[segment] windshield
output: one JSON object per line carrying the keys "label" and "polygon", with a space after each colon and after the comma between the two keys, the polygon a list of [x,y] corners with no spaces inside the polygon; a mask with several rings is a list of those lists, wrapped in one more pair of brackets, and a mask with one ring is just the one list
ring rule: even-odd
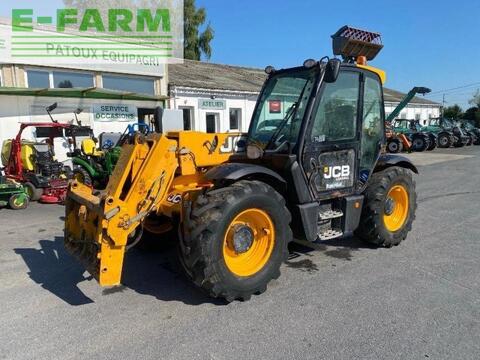
{"label": "windshield", "polygon": [[444,119],[444,126],[448,128],[451,128],[455,126],[454,122],[452,120],[448,119]]}
{"label": "windshield", "polygon": [[273,76],[269,79],[261,96],[256,110],[253,117],[249,132],[249,141],[255,142],[264,149],[277,147],[281,143],[288,142],[292,144],[296,143],[299,132],[308,101],[310,97],[318,70],[314,69],[304,69],[285,72]]}

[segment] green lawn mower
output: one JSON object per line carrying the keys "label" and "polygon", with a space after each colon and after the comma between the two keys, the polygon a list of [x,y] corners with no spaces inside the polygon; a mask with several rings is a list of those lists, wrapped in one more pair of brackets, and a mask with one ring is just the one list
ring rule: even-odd
{"label": "green lawn mower", "polygon": [[97,189],[102,189],[106,186],[120,155],[121,147],[115,146],[109,149],[105,148],[99,152],[96,147],[96,143],[94,139],[87,139],[82,141],[81,149],[73,150],[75,151],[68,155],[71,157],[74,168],[73,173],[76,180],[86,185],[91,186]]}
{"label": "green lawn mower", "polygon": [[93,137],[83,140],[81,144],[81,149],[76,149],[68,155],[72,158],[74,168],[73,173],[76,180],[84,184],[100,190],[105,188],[117,162],[120,156],[121,151],[121,147],[128,138],[137,132],[146,134],[152,131],[147,124],[139,123],[129,125],[123,134],[119,133],[118,139],[114,142],[110,140],[104,141],[100,139],[101,149],[97,149],[97,140]]}
{"label": "green lawn mower", "polygon": [[29,204],[29,198],[25,189],[21,184],[13,182],[8,181],[4,176],[0,176],[0,207],[5,207],[7,206],[14,210],[21,210],[27,208]]}

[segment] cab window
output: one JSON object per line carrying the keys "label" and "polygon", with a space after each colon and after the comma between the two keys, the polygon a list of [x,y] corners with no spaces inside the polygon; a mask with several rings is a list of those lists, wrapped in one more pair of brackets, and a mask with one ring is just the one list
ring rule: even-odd
{"label": "cab window", "polygon": [[356,130],[360,81],[360,74],[356,72],[350,72],[346,71],[340,73],[337,79],[334,83],[325,83],[323,93],[315,115],[311,136],[312,143],[333,142],[354,139],[356,136]]}

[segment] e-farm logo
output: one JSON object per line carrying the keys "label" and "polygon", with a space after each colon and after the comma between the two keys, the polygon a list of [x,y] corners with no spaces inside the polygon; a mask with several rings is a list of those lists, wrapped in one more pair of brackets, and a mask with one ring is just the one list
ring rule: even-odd
{"label": "e-farm logo", "polygon": [[[155,66],[165,62],[170,58],[183,56],[183,32],[179,35],[177,29],[183,29],[183,1],[177,1],[171,2],[159,2],[158,7],[140,8],[133,6],[129,8],[94,8],[90,6],[84,9],[70,8],[57,9],[54,16],[46,16],[39,14],[33,9],[12,9],[11,46],[11,58],[16,59],[47,59],[69,61],[76,63],[81,62],[122,64]],[[182,12],[175,8],[169,8],[173,4],[182,5]]]}

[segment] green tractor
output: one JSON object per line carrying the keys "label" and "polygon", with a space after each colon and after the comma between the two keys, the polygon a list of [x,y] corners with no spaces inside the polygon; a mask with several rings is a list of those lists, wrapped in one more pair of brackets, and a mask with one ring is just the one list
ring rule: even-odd
{"label": "green tractor", "polygon": [[76,149],[68,155],[72,158],[72,162],[74,166],[74,179],[86,185],[99,189],[104,188],[108,182],[108,180],[120,156],[121,147],[115,146],[101,150],[97,150],[97,146],[94,138],[82,140],[81,149]]}
{"label": "green tractor", "polygon": [[433,118],[429,120],[428,126],[422,127],[422,131],[426,132],[430,132],[436,134],[439,148],[448,148],[452,146],[457,147],[462,147],[469,144],[471,138],[465,134],[460,127],[455,124],[452,120],[444,118]]}
{"label": "green tractor", "polygon": [[475,126],[473,121],[469,120],[459,120],[458,123],[463,132],[470,136],[472,145],[480,145],[480,129]]}
{"label": "green tractor", "polygon": [[0,207],[4,207],[8,206],[14,210],[21,210],[27,208],[29,204],[29,198],[25,189],[21,184],[14,182],[10,182],[4,177],[0,175]]}
{"label": "green tractor", "polygon": [[96,189],[103,189],[105,188],[117,162],[120,156],[122,144],[128,140],[131,135],[140,132],[147,135],[151,130],[147,124],[141,123],[129,124],[124,133],[118,135],[121,135],[116,143],[109,141],[105,142],[101,141],[101,150],[97,150],[97,141],[93,136],[93,132],[91,137],[82,141],[81,145],[81,149],[76,149],[68,155],[72,158],[74,168],[73,172],[75,180]]}
{"label": "green tractor", "polygon": [[411,151],[421,152],[426,151],[430,151],[434,150],[437,146],[437,138],[435,134],[428,132],[423,131],[421,126],[418,120],[397,119],[393,123],[393,131],[398,134],[404,134],[412,144]]}

